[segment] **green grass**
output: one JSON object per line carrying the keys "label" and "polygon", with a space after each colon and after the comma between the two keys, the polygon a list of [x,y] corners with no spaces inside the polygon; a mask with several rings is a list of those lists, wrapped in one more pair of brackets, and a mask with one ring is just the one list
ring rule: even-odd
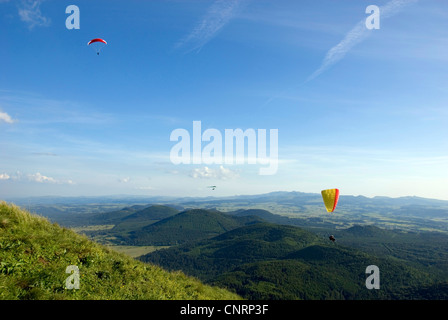
{"label": "green grass", "polygon": [[[132,300],[142,299],[149,300],[174,299],[180,300],[201,299],[240,299],[240,297],[223,289],[206,285],[194,278],[187,276],[181,272],[169,272],[159,267],[137,261],[131,257],[89,240],[86,236],[80,235],[71,230],[50,222],[45,218],[30,213],[14,205],[0,202],[0,299],[14,300],[19,299],[44,299],[117,300],[127,299]],[[69,265],[77,265],[80,272],[80,289],[66,289],[66,279],[71,275],[64,272]]]}

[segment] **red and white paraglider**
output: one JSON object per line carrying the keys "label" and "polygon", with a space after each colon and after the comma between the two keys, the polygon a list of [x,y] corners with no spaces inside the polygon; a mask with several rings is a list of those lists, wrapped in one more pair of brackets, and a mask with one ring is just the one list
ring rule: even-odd
{"label": "red and white paraglider", "polygon": [[89,46],[93,48],[97,54],[98,55],[99,55],[102,48],[107,45],[107,43],[104,39],[98,38],[96,38],[91,40],[86,44]]}

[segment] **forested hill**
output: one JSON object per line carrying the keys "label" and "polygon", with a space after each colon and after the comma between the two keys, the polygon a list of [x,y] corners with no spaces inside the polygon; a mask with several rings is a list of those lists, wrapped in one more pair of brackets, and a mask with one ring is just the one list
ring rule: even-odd
{"label": "forested hill", "polygon": [[[421,299],[448,299],[448,285],[446,278],[433,276],[426,267],[419,265],[411,265],[406,261],[383,255],[379,256],[335,243],[303,229],[293,226],[264,223],[257,223],[229,231],[213,238],[157,251],[141,256],[140,260],[158,264],[169,270],[181,270],[208,283],[226,287],[249,299],[308,299],[313,300],[336,299],[396,299],[400,300]],[[372,264],[380,269],[380,290],[370,290],[366,288],[366,268]]]}

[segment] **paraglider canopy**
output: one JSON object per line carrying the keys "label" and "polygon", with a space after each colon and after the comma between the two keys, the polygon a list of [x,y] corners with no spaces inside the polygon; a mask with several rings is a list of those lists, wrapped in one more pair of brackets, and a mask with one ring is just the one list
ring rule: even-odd
{"label": "paraglider canopy", "polygon": [[87,45],[89,45],[96,42],[101,42],[105,44],[107,44],[107,42],[103,39],[99,38],[95,38],[95,39],[90,40]]}
{"label": "paraglider canopy", "polygon": [[212,190],[215,190],[216,186],[210,186],[207,188],[212,188]]}
{"label": "paraglider canopy", "polygon": [[322,190],[321,192],[323,199],[327,212],[333,212],[335,209],[337,205],[339,196],[339,189],[325,189],[327,190]]}
{"label": "paraglider canopy", "polygon": [[107,43],[104,39],[98,38],[96,38],[91,40],[86,44],[89,46],[91,46],[96,52],[98,56],[101,50]]}

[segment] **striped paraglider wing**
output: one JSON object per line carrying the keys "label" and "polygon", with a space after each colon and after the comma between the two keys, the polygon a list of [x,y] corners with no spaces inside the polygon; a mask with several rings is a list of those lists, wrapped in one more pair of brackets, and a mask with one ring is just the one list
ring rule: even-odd
{"label": "striped paraglider wing", "polygon": [[327,189],[321,191],[322,196],[327,212],[333,212],[335,209],[337,205],[339,197],[339,189]]}

